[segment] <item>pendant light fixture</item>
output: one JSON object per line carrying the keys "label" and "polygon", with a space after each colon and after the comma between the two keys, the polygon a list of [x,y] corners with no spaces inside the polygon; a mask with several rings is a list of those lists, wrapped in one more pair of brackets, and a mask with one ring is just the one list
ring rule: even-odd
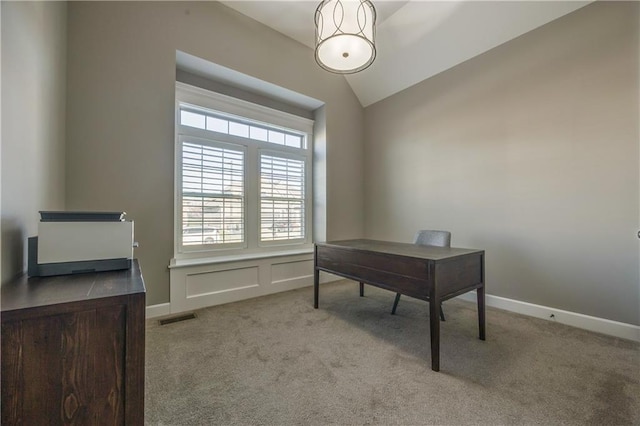
{"label": "pendant light fixture", "polygon": [[320,67],[333,73],[346,74],[356,73],[365,69],[371,65],[376,57],[375,38],[375,32],[376,10],[370,0],[324,0],[318,6],[315,13],[316,41],[315,58]]}

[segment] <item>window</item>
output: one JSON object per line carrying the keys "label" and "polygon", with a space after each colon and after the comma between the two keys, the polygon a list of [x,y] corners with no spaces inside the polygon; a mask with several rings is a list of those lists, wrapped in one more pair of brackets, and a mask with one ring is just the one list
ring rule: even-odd
{"label": "window", "polygon": [[186,140],[182,142],[182,230],[184,246],[210,244],[241,243],[244,239],[244,152],[241,150],[202,143],[196,143]]}
{"label": "window", "polygon": [[305,183],[305,164],[304,160],[284,158],[277,155],[261,154],[260,167],[260,180],[261,184],[260,195],[261,241],[294,240],[304,238]]}
{"label": "window", "polygon": [[303,135],[280,129],[271,128],[255,123],[245,122],[244,120],[227,117],[210,112],[205,112],[189,110],[189,106],[182,106],[180,109],[180,116],[179,125],[248,138],[258,141],[264,141],[280,145],[298,148],[303,148]]}
{"label": "window", "polygon": [[176,96],[176,257],[192,257],[261,252],[308,246],[311,242],[311,178],[311,135],[313,123],[309,120],[178,83]]}

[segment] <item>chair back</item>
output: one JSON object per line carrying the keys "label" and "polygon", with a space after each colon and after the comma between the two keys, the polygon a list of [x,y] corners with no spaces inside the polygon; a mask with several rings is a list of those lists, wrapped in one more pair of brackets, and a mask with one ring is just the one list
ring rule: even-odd
{"label": "chair back", "polygon": [[447,231],[431,230],[421,230],[417,232],[415,237],[414,244],[419,245],[431,246],[444,247],[450,247],[451,237],[451,232]]}

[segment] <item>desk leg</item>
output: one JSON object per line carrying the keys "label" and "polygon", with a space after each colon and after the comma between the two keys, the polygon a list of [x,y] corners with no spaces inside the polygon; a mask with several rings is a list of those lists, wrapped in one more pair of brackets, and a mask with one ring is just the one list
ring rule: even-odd
{"label": "desk leg", "polygon": [[319,290],[319,273],[320,271],[316,268],[314,268],[314,308],[316,309],[318,308]]}
{"label": "desk leg", "polygon": [[485,289],[484,285],[477,289],[477,303],[478,307],[479,335],[479,340],[485,340]]}
{"label": "desk leg", "polygon": [[440,302],[434,297],[430,297],[430,338],[431,348],[432,370],[437,372],[439,371],[440,337]]}

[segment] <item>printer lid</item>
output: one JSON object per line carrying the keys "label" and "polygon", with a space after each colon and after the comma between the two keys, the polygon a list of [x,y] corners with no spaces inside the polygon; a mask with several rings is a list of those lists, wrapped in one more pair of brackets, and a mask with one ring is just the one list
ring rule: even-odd
{"label": "printer lid", "polygon": [[89,211],[39,211],[41,218],[41,222],[120,222],[125,220],[126,212]]}

